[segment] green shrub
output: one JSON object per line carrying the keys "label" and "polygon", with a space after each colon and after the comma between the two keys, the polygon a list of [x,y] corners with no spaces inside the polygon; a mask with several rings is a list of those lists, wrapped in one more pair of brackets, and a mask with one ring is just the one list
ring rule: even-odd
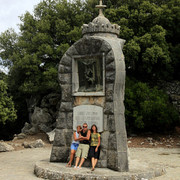
{"label": "green shrub", "polygon": [[0,123],[4,124],[8,121],[15,121],[16,117],[17,119],[16,112],[16,111],[14,107],[14,104],[11,97],[8,96],[7,91],[7,86],[3,80],[0,80]]}
{"label": "green shrub", "polygon": [[178,113],[173,106],[169,102],[168,95],[161,90],[160,90],[156,87],[150,88],[146,83],[138,82],[138,81],[127,78],[126,80],[125,101],[125,105],[126,109],[125,113],[126,119],[126,123],[128,131],[162,131],[170,130],[179,121],[179,115]]}

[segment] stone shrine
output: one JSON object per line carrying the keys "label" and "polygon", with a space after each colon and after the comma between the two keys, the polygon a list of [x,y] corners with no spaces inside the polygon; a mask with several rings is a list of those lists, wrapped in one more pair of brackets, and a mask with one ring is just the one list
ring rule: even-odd
{"label": "stone shrine", "polygon": [[100,0],[100,4],[96,6],[99,10],[99,15],[93,21],[88,24],[84,24],[82,28],[82,38],[69,48],[62,58],[59,64],[59,73],[58,75],[62,93],[61,103],[57,123],[55,136],[50,159],[51,162],[67,162],[70,152],[70,147],[72,139],[73,130],[76,130],[76,125],[81,125],[85,122],[87,122],[89,129],[94,122],[98,127],[99,131],[101,134],[101,148],[100,159],[97,165],[99,167],[105,167],[122,172],[129,170],[128,164],[127,145],[127,138],[125,125],[124,108],[125,73],[125,67],[124,56],[122,50],[125,40],[118,38],[120,27],[115,24],[111,24],[109,20],[103,15],[103,8],[105,7]]}

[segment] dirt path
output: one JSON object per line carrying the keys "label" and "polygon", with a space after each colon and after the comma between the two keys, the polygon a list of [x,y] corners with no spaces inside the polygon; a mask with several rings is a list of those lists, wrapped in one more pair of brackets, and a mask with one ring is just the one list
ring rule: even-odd
{"label": "dirt path", "polygon": [[[45,159],[49,159],[51,151],[51,147],[46,147],[44,148],[28,149],[17,151],[0,153],[0,180],[32,180],[39,179],[33,174],[34,166],[35,162],[38,161]],[[163,176],[155,178],[155,180],[179,180],[180,178],[180,149],[175,148],[175,149],[153,148],[130,148],[130,160],[134,160],[136,159],[144,161],[151,163],[159,164],[165,167],[167,171],[167,174]]]}

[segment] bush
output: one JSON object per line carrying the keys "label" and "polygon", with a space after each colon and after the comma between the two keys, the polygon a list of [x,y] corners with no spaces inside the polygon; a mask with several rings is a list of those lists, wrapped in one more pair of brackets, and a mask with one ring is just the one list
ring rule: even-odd
{"label": "bush", "polygon": [[4,124],[8,121],[15,121],[16,117],[17,119],[16,112],[16,111],[14,107],[14,104],[11,97],[8,96],[7,91],[7,86],[3,80],[0,80],[0,123]]}
{"label": "bush", "polygon": [[127,78],[126,80],[125,101],[125,105],[126,109],[125,113],[126,119],[126,123],[128,131],[151,131],[156,132],[170,130],[174,127],[174,125],[178,123],[179,119],[179,115],[175,108],[170,104],[168,99],[168,95],[161,90],[160,90],[156,87],[150,88],[146,83],[138,82],[138,81]]}

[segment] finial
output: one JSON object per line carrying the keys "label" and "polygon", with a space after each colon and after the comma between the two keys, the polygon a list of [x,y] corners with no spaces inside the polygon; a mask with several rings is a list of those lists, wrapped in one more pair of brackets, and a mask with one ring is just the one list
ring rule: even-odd
{"label": "finial", "polygon": [[102,4],[102,0],[100,0],[99,5],[95,5],[97,6],[95,7],[99,9],[99,15],[103,15],[104,17],[103,13],[103,9],[107,6]]}

